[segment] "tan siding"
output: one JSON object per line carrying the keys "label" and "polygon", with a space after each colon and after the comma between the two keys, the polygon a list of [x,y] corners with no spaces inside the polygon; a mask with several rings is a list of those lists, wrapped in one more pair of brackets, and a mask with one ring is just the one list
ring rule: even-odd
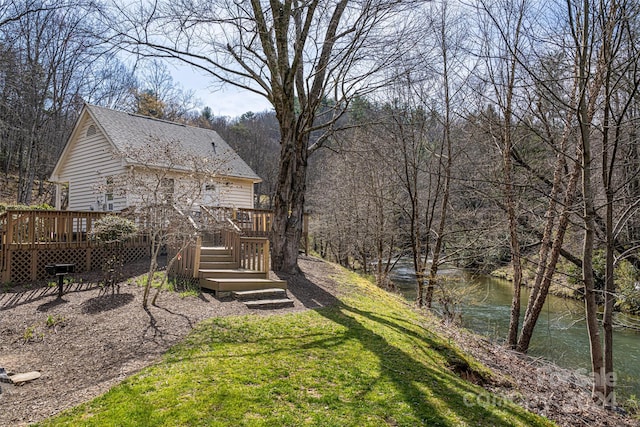
{"label": "tan siding", "polygon": [[[69,210],[90,210],[97,207],[96,203],[99,198],[104,202],[104,192],[100,187],[106,183],[107,177],[117,175],[124,171],[120,160],[113,157],[110,145],[104,135],[99,131],[94,135],[87,137],[86,133],[87,129],[93,122],[87,115],[80,125],[76,140],[72,141],[65,161],[60,170],[59,176],[60,182],[69,182]],[[119,210],[125,207],[126,203],[125,198],[116,193],[114,195],[114,210]]]}
{"label": "tan siding", "polygon": [[[107,177],[119,175],[126,171],[120,159],[114,158],[111,145],[100,129],[93,121],[89,115],[85,115],[77,130],[74,140],[70,142],[65,158],[59,166],[58,182],[69,182],[69,201],[68,210],[89,210],[97,208],[97,199],[104,199],[104,190],[100,187],[106,184]],[[230,178],[220,178],[215,181],[216,190],[215,205],[228,207],[245,208],[253,208],[253,182],[249,180]],[[198,210],[201,204],[212,204],[205,202],[204,183],[197,189],[180,174],[171,174],[176,183],[176,193],[184,193],[186,189],[192,205],[185,208]],[[140,202],[140,196],[134,191],[128,188],[127,195],[121,193],[124,188],[115,188],[113,202],[115,211]],[[97,133],[87,137],[87,130],[90,125],[96,125]]]}
{"label": "tan siding", "polygon": [[218,184],[220,187],[220,206],[240,208],[253,208],[253,183],[249,181],[234,180],[228,179],[230,180],[225,180]]}

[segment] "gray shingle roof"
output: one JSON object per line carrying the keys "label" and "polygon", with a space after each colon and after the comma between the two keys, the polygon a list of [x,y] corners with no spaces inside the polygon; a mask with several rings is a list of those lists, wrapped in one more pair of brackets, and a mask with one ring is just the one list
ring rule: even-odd
{"label": "gray shingle roof", "polygon": [[128,149],[144,148],[151,141],[156,141],[160,144],[173,144],[178,145],[184,155],[201,158],[220,159],[222,165],[218,173],[226,176],[250,179],[256,181],[262,180],[215,131],[207,129],[194,127],[172,122],[87,104],[86,107],[110,140],[121,153],[126,154]]}

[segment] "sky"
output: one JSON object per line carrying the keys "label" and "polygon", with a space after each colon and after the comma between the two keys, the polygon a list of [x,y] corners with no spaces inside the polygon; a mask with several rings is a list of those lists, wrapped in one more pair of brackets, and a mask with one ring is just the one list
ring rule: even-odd
{"label": "sky", "polygon": [[244,91],[229,85],[221,89],[211,77],[205,76],[197,72],[186,66],[179,67],[170,67],[174,82],[178,83],[184,90],[192,90],[195,96],[201,103],[201,109],[208,105],[215,116],[227,116],[231,118],[237,117],[248,111],[259,112],[273,109],[268,101],[263,97],[252,92]]}

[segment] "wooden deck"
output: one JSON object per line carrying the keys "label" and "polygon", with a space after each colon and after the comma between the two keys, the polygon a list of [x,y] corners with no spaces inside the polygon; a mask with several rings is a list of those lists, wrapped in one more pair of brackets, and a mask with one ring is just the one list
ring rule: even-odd
{"label": "wooden deck", "polygon": [[[45,266],[50,264],[63,263],[75,264],[77,272],[100,270],[105,250],[103,246],[88,237],[94,221],[109,213],[105,212],[51,211],[23,210],[10,210],[0,214],[0,283],[20,284],[47,278]],[[144,235],[128,242],[125,246],[125,262],[131,262],[149,254],[149,245]]]}
{"label": "wooden deck", "polygon": [[[60,263],[76,264],[76,272],[100,270],[106,248],[89,238],[94,221],[111,212],[64,211],[10,210],[0,214],[0,283],[18,284],[47,278],[45,265]],[[226,274],[223,270],[257,271],[262,279],[267,279],[270,268],[269,237],[274,215],[269,210],[201,207],[196,219],[189,218],[200,235],[195,243],[181,250],[170,272],[172,275],[196,281]],[[203,256],[202,247],[214,246],[223,248],[231,258],[225,266],[216,266],[218,271],[209,277],[207,261]],[[130,262],[149,255],[149,243],[145,235],[128,242],[125,247],[125,262]],[[304,238],[303,247],[307,248],[307,223],[305,215]],[[168,248],[170,257],[177,255],[175,250]],[[227,278],[239,278],[236,271]]]}
{"label": "wooden deck", "polygon": [[[293,301],[286,296],[287,282],[283,280],[274,280],[269,277],[270,264],[269,235],[273,215],[270,211],[258,210],[250,210],[220,209],[201,207],[199,220],[201,224],[200,235],[195,243],[184,249],[178,254],[175,250],[168,255],[176,259],[170,274],[198,283],[201,288],[212,290],[216,295],[231,294],[250,308],[276,308],[292,306]],[[272,298],[275,293],[279,298]]]}

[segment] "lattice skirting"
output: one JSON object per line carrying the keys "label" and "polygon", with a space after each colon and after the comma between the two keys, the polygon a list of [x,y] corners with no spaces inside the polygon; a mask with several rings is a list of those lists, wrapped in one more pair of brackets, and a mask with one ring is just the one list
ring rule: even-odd
{"label": "lattice skirting", "polygon": [[[79,273],[87,271],[100,270],[102,265],[102,260],[106,253],[105,248],[99,247],[94,247],[90,248],[76,248],[41,250],[18,250],[10,252],[8,258],[10,270],[10,282],[16,284],[26,283],[26,282],[48,278],[45,269],[45,265],[64,263],[70,263],[75,264],[75,271]],[[148,247],[127,247],[123,249],[125,263],[133,262],[148,256],[150,252]]]}

